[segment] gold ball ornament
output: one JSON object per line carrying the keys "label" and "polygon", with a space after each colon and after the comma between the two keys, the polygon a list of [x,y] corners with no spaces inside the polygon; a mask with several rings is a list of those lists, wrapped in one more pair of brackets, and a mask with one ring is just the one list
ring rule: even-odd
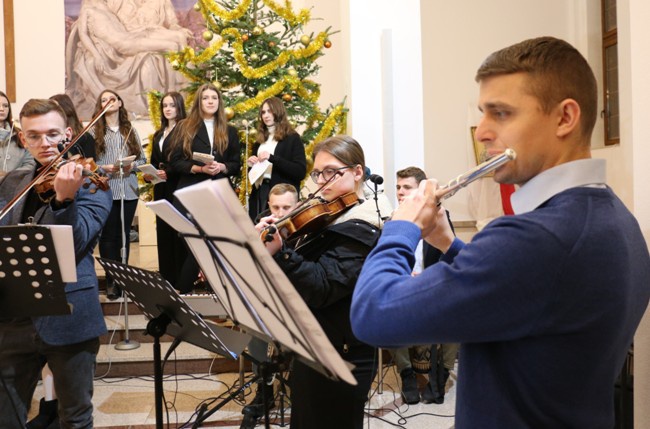
{"label": "gold ball ornament", "polygon": [[297,72],[294,68],[290,68],[288,71],[288,73],[289,75],[294,77],[297,76],[298,73]]}
{"label": "gold ball ornament", "polygon": [[332,43],[328,40],[327,39],[324,43],[324,47],[326,48],[330,48],[332,45]]}
{"label": "gold ball ornament", "polygon": [[269,47],[272,48],[276,46],[276,43],[272,41],[271,40],[268,44]]}
{"label": "gold ball ornament", "polygon": [[302,35],[304,36],[301,36],[300,41],[303,45],[308,46],[311,41],[311,40],[310,36],[306,35]]}
{"label": "gold ball ornament", "polygon": [[292,100],[292,96],[289,94],[284,94],[283,93],[282,98],[285,102],[290,102]]}
{"label": "gold ball ornament", "polygon": [[198,12],[198,10],[199,12],[201,8],[198,2],[193,5],[193,9]]}
{"label": "gold ball ornament", "polygon": [[230,120],[234,117],[235,113],[233,109],[229,107],[226,107],[224,110],[225,114],[227,119]]}
{"label": "gold ball ornament", "polygon": [[178,60],[173,60],[171,63],[172,68],[175,70],[179,70],[180,68],[180,64]]}
{"label": "gold ball ornament", "polygon": [[259,60],[259,56],[255,53],[254,53],[250,55],[250,59],[253,61],[257,61]]}
{"label": "gold ball ornament", "polygon": [[216,80],[212,82],[215,87],[219,90],[223,89],[222,88],[222,84],[218,81],[216,81]]}
{"label": "gold ball ornament", "polygon": [[242,41],[246,42],[249,38],[250,37],[246,34],[245,34],[241,36]]}
{"label": "gold ball ornament", "polygon": [[256,36],[258,36],[262,34],[263,33],[263,29],[261,27],[257,26],[255,26],[252,31],[252,34]]}
{"label": "gold ball ornament", "polygon": [[213,39],[214,35],[212,31],[208,30],[207,30],[202,33],[202,38],[206,41],[210,41]]}

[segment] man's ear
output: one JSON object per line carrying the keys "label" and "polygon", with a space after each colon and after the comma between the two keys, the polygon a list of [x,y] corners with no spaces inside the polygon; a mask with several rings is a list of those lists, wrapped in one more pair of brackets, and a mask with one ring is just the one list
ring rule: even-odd
{"label": "man's ear", "polygon": [[24,134],[22,130],[18,132],[18,139],[21,145],[24,149],[28,149],[28,148],[25,141],[24,140]]}
{"label": "man's ear", "polygon": [[556,133],[558,137],[565,137],[571,133],[578,130],[580,126],[581,112],[580,106],[576,100],[568,98],[559,103],[558,108],[559,115],[558,116],[558,125]]}

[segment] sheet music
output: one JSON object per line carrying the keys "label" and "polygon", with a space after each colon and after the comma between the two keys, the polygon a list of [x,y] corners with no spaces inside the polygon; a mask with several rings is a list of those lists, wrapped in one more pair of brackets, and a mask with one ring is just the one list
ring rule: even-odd
{"label": "sheet music", "polygon": [[158,200],[156,201],[146,203],[146,207],[150,208],[158,216],[178,232],[186,234],[197,234],[198,232],[194,225],[166,200]]}
{"label": "sheet music", "polygon": [[270,164],[269,160],[265,160],[254,164],[249,171],[248,176],[249,174],[249,180],[251,184],[256,183],[263,175],[267,169]]}
{"label": "sheet music", "polygon": [[[76,272],[75,258],[70,256],[75,254],[72,226],[68,225],[33,225],[34,228],[45,228],[51,231],[55,249],[63,282],[69,283],[77,281]],[[19,224],[19,226],[25,226],[25,224]]]}
{"label": "sheet music", "polygon": [[144,164],[136,167],[143,173],[152,176],[152,178],[151,183],[155,185],[156,184],[166,182],[166,180],[161,178],[158,174],[158,170],[151,164]]}
{"label": "sheet music", "polygon": [[[200,239],[187,239],[188,244],[198,260],[207,279],[232,319],[252,332],[270,336],[308,361],[316,363],[338,378],[351,384],[357,384],[347,365],[332,345],[312,313],[286,276],[268,253],[245,210],[226,179],[207,181],[178,190],[175,194],[207,235],[216,238],[212,240],[235,282],[230,282],[222,271],[218,270],[207,245]],[[240,299],[238,292],[242,293],[245,299]]]}

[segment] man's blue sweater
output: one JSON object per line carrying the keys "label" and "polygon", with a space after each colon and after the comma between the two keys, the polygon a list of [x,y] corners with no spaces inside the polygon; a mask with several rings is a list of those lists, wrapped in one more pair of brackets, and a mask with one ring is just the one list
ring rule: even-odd
{"label": "man's blue sweater", "polygon": [[559,193],[534,210],[520,215],[502,217],[492,222],[466,246],[458,238],[440,261],[415,278],[410,276],[414,250],[420,237],[420,230],[411,222],[395,221],[387,223],[379,243],[367,259],[355,289],[351,314],[354,333],[361,341],[380,346],[460,342],[456,428],[611,428],[614,424],[614,384],[650,296],[650,260],[648,249],[636,220],[609,188],[576,187]]}

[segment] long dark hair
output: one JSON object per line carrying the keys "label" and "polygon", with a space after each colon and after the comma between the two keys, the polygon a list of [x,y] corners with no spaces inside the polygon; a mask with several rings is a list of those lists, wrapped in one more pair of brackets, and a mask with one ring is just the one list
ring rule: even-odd
{"label": "long dark hair", "polygon": [[218,94],[219,104],[218,108],[214,115],[214,146],[220,154],[224,153],[228,146],[228,134],[227,130],[228,126],[225,112],[225,108],[221,92],[212,83],[207,83],[202,85],[197,89],[191,109],[187,118],[177,125],[179,129],[180,137],[178,144],[182,144],[184,154],[190,159],[192,156],[192,142],[199,129],[203,121],[202,112],[201,101],[203,93],[208,90],[212,90]]}
{"label": "long dark hair", "polygon": [[72,128],[73,136],[78,135],[84,128],[79,119],[77,114],[73,103],[70,97],[66,94],[56,94],[52,96],[51,95],[50,100],[56,101],[61,107],[65,113],[67,118],[67,125]]}
{"label": "long dark hair", "polygon": [[[141,150],[140,145],[135,134],[131,131],[133,127],[128,118],[128,113],[120,96],[114,90],[105,89],[98,96],[93,117],[103,110],[103,106],[101,100],[103,94],[109,93],[115,96],[116,100],[121,101],[121,105],[118,112],[119,132],[125,138],[128,136],[126,143],[128,148],[129,155],[138,155]],[[105,115],[98,120],[94,126],[94,135],[96,143],[96,151],[98,156],[103,154],[106,149],[105,137],[107,124]]]}
{"label": "long dark hair", "polygon": [[274,138],[277,141],[281,141],[288,135],[296,132],[289,122],[286,109],[282,100],[276,97],[270,97],[265,100],[260,107],[258,115],[257,131],[256,142],[261,144],[267,141],[270,133],[262,118],[262,110],[265,104],[268,106],[274,118],[275,123]]}
{"label": "long dark hair", "polygon": [[171,97],[176,107],[177,114],[175,120],[178,125],[178,122],[187,117],[183,96],[179,92],[171,91],[164,94],[160,100],[161,123],[161,127],[157,130],[155,132],[153,136],[153,142],[157,141],[162,135],[169,124],[169,120],[164,116],[163,111],[163,102],[166,97]]}
{"label": "long dark hair", "polygon": [[[8,97],[4,92],[0,91],[0,97],[4,97],[7,101],[8,107],[8,113],[6,123],[10,130],[13,123],[13,118],[11,104]],[[12,135],[10,135],[7,141],[14,141],[17,146],[22,147],[18,141],[18,132],[21,131],[20,127],[16,124],[14,124],[13,131]],[[4,141],[0,141],[0,145],[4,143]]]}

